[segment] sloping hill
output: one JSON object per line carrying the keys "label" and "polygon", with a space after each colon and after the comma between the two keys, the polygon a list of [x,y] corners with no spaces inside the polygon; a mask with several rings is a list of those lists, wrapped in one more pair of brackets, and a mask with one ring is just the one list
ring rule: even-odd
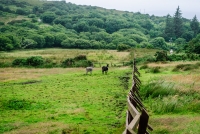
{"label": "sloping hill", "polygon": [[[165,28],[165,17],[161,17],[151,16],[147,14],[135,13],[124,11],[110,10],[98,7],[90,6],[83,6],[77,5],[63,1],[52,1],[26,0],[8,0],[6,1],[0,1],[0,10],[1,18],[0,27],[1,37],[4,42],[0,48],[1,51],[8,50],[26,48],[43,48],[56,47],[69,48],[92,49],[126,49],[131,47],[152,48],[156,48],[154,47],[165,49],[168,47],[163,38],[163,32]],[[149,43],[149,42],[156,37],[162,37],[157,39],[162,43],[156,47],[155,42]],[[185,19],[185,22],[189,24],[189,20]],[[44,26],[48,23],[48,27]]]}

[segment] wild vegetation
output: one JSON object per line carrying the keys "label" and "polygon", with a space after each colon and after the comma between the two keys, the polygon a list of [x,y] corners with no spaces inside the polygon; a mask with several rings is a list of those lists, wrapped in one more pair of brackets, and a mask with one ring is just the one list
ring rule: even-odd
{"label": "wild vegetation", "polygon": [[0,0],[0,20],[1,18],[0,27],[0,43],[1,41],[0,51],[7,51],[19,49],[42,48],[53,48],[57,47],[64,48],[95,49],[109,49],[122,51],[123,50],[131,48],[154,48],[167,50],[172,49],[179,51],[199,53],[198,34],[200,33],[198,20],[194,14],[194,19],[190,20],[182,17],[180,6],[176,10],[174,16],[167,15],[162,17],[157,17],[153,15],[137,13],[113,10],[109,10],[102,8],[90,6],[83,6],[77,5],[63,1],[58,1],[20,0],[8,0],[4,1]]}

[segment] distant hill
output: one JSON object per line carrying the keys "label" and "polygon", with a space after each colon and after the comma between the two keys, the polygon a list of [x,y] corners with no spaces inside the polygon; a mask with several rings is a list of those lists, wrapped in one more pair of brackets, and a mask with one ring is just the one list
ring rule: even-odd
{"label": "distant hill", "polygon": [[[0,47],[0,51],[3,51],[17,49],[42,48],[48,48],[55,47],[68,48],[91,49],[117,49],[134,47],[145,48],[155,48],[168,49],[175,46],[167,46],[168,39],[163,35],[166,27],[166,17],[158,17],[153,15],[151,16],[147,14],[142,14],[138,12],[134,13],[125,11],[111,10],[93,6],[83,6],[77,5],[63,1],[52,1],[30,0],[0,0],[0,39],[2,43]],[[191,31],[190,25],[190,20],[183,18],[185,32]],[[160,44],[156,42],[161,42]]]}

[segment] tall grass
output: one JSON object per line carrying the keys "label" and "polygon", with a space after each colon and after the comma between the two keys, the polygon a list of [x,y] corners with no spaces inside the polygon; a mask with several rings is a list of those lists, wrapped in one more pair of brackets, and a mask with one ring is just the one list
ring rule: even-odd
{"label": "tall grass", "polygon": [[191,91],[183,92],[175,89],[173,83],[169,83],[159,80],[154,80],[152,81],[151,81],[147,84],[141,87],[141,94],[145,102],[148,106],[151,111],[156,114],[175,113],[184,113],[191,112],[198,113],[200,110],[200,97],[199,93],[195,91]]}
{"label": "tall grass", "polygon": [[157,98],[153,100],[150,98],[149,97],[147,101],[149,105],[148,105],[151,111],[157,114],[175,113],[189,113],[187,112],[194,113],[199,113],[200,111],[200,101],[196,99],[192,96],[184,95],[183,96],[175,95],[174,96],[170,95],[162,98],[161,97],[157,97]]}
{"label": "tall grass", "polygon": [[161,80],[151,80],[153,81],[149,81],[148,84],[144,85],[141,88],[141,92],[140,90],[141,95],[145,98],[152,97],[150,98],[162,97],[170,95],[176,95],[178,92],[179,91],[174,89],[174,84],[172,83],[166,83],[165,81]]}
{"label": "tall grass", "polygon": [[194,69],[198,69],[200,67],[200,63],[198,62],[195,64],[180,64],[175,67],[172,71],[176,72],[174,71],[181,71],[179,70],[186,71],[193,70]]}

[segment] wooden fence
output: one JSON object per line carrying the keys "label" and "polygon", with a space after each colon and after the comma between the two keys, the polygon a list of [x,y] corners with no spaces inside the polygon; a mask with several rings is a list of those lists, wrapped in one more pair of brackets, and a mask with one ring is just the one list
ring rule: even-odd
{"label": "wooden fence", "polygon": [[138,77],[140,74],[136,66],[136,63],[134,59],[133,64],[133,71],[132,75],[133,79],[133,83],[130,91],[127,98],[127,103],[128,107],[126,121],[126,128],[123,133],[124,134],[149,134],[149,131],[148,133],[147,129],[151,131],[153,130],[151,126],[148,123],[149,116],[143,104],[142,103],[141,98],[139,92],[140,87],[141,83],[141,82]]}

